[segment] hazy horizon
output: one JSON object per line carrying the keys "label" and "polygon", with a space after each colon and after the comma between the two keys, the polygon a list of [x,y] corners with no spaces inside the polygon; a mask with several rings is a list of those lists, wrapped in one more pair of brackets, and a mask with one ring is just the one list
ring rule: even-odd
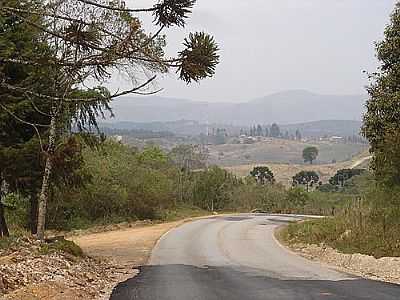
{"label": "hazy horizon", "polygon": [[[323,95],[366,95],[365,87],[368,83],[367,75],[363,71],[372,72],[376,70],[377,62],[375,57],[374,42],[381,39],[390,14],[394,7],[396,0],[359,0],[341,1],[301,0],[255,0],[250,2],[221,0],[217,1],[207,0],[198,0],[184,30],[174,27],[166,30],[168,46],[167,54],[172,55],[181,49],[181,43],[190,31],[205,31],[214,35],[221,48],[221,61],[214,78],[189,86],[179,81],[173,73],[160,77],[156,86],[165,90],[157,96],[208,102],[244,102],[288,90],[304,90]],[[149,5],[149,1],[139,0],[126,0],[130,6],[145,7]],[[128,86],[121,77],[110,86],[115,87],[122,85]],[[154,31],[149,22],[145,17],[144,26],[150,31]]]}
{"label": "hazy horizon", "polygon": [[[286,94],[293,93],[307,93],[315,95],[324,96],[356,96],[369,97],[367,92],[355,94],[337,94],[329,93],[331,94],[319,93],[305,89],[290,89],[274,92],[269,94],[261,95],[255,98],[232,100],[227,99],[219,101],[210,101],[206,99],[196,98],[180,97],[176,97],[172,95],[165,95],[162,93],[146,96],[145,95],[139,96],[131,95],[127,95],[119,98],[119,100],[123,100],[127,101],[127,99],[131,98],[138,99],[142,99],[145,101],[146,98],[152,98],[157,97],[163,99],[170,99],[188,101],[200,103],[208,103],[219,104],[217,103],[226,104],[243,104],[259,100],[276,95]],[[118,104],[118,100],[112,103],[112,105]]]}

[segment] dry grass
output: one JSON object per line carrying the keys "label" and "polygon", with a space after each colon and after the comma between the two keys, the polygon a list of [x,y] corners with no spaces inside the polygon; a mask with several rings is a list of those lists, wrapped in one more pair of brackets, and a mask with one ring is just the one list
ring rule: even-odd
{"label": "dry grass", "polygon": [[292,177],[297,173],[301,171],[310,171],[312,170],[317,172],[324,183],[328,181],[338,170],[346,168],[351,168],[355,166],[360,162],[365,162],[365,158],[369,156],[367,152],[363,152],[363,153],[355,157],[351,160],[343,162],[332,164],[313,165],[297,164],[266,163],[256,163],[227,167],[224,168],[238,176],[243,177],[249,175],[250,171],[256,166],[263,165],[267,165],[273,172],[277,182],[281,183],[285,185],[291,185]]}
{"label": "dry grass", "polygon": [[306,143],[288,140],[268,138],[268,139],[252,144],[228,144],[212,146],[209,147],[210,155],[210,163],[224,167],[228,167],[232,166],[266,162],[278,163],[303,164],[302,153],[303,149],[308,146],[316,146],[319,150],[319,155],[315,164],[328,164],[334,161],[341,162],[351,160],[360,153],[366,150],[368,146],[356,144],[346,144],[326,142],[318,142]]}

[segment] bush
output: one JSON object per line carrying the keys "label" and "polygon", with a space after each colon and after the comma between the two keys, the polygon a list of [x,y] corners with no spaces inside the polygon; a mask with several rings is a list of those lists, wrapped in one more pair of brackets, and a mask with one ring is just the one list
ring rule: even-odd
{"label": "bush", "polygon": [[168,162],[167,156],[157,148],[147,148],[140,152],[133,148],[112,142],[106,142],[98,149],[85,148],[83,152],[84,164],[82,171],[90,180],[81,187],[73,189],[67,189],[60,187],[54,190],[54,196],[49,205],[48,227],[58,229],[74,229],[88,226],[94,223],[104,224],[141,219],[154,219],[161,218],[159,211],[169,207],[173,204],[175,194],[174,175],[176,171]]}
{"label": "bush", "polygon": [[400,256],[400,189],[394,189],[389,190],[380,186],[372,186],[360,196],[340,201],[341,206],[334,217],[294,224],[289,225],[287,232],[287,239],[293,242],[298,242],[314,244],[324,243],[345,253],[359,253],[373,256],[377,258],[385,256]]}
{"label": "bush", "polygon": [[84,255],[82,250],[78,245],[71,241],[62,238],[58,239],[54,240],[56,241],[51,241],[48,243],[41,244],[39,251],[40,254],[49,254],[57,252],[67,253],[72,255],[76,257],[83,257]]}

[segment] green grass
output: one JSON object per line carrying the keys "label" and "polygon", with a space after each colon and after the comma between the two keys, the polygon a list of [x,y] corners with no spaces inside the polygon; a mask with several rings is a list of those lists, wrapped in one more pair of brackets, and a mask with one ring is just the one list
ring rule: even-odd
{"label": "green grass", "polygon": [[3,237],[5,238],[0,238],[0,250],[4,250],[9,248],[10,247],[14,244],[15,244],[15,239],[11,237]]}
{"label": "green grass", "polygon": [[162,221],[167,222],[177,221],[182,219],[189,218],[205,216],[212,214],[210,211],[205,210],[195,207],[185,206],[181,206],[174,209],[168,210],[163,211],[161,217]]}
{"label": "green grass", "polygon": [[331,217],[317,220],[310,220],[303,222],[291,224],[281,232],[282,239],[291,244],[299,243],[312,244],[324,244],[336,249],[341,252],[350,254],[355,253],[359,253],[373,256],[377,258],[386,257],[400,257],[400,225],[394,225],[384,230],[380,224],[366,217],[363,217],[360,226],[355,219],[350,222],[343,217]]}
{"label": "green grass", "polygon": [[71,254],[72,256],[79,257],[83,257],[84,255],[82,250],[78,245],[71,241],[63,239],[59,239],[49,243],[44,243],[40,246],[39,253],[43,255],[60,252]]}
{"label": "green grass", "polygon": [[20,227],[16,226],[10,226],[9,231],[10,229],[10,237],[6,237],[0,238],[0,250],[6,250],[10,248],[10,247],[17,246],[23,243],[23,238],[29,236],[28,232]]}

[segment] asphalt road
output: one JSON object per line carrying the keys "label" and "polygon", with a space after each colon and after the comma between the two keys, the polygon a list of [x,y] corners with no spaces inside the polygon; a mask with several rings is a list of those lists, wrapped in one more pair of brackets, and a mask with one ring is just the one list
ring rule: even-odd
{"label": "asphalt road", "polygon": [[253,215],[239,215],[235,216],[217,217],[195,221],[174,229],[162,238],[154,249],[149,265],[142,267],[138,276],[120,284],[114,289],[111,299],[116,300],[218,300],[222,299],[233,300],[309,300],[313,299],[340,300],[346,299],[353,300],[369,299],[374,300],[400,300],[400,286],[362,279],[330,269],[317,263],[306,260],[288,251],[279,245],[274,238],[273,233],[276,227],[296,218],[292,216]]}

